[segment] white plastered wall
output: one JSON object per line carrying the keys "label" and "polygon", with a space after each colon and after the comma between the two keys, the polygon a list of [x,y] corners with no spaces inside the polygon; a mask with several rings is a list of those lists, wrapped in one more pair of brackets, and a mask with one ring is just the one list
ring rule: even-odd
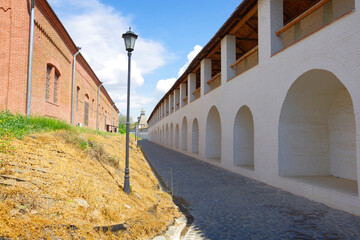
{"label": "white plastered wall", "polygon": [[[269,0],[259,0],[259,64],[251,69],[224,83],[218,88],[192,102],[185,107],[171,114],[166,118],[154,124],[151,128],[156,129],[166,123],[182,126],[182,118],[186,115],[188,126],[187,136],[192,136],[192,124],[195,118],[198,122],[199,142],[198,153],[193,153],[189,144],[186,152],[177,148],[173,149],[234,172],[266,183],[291,192],[329,205],[352,213],[360,215],[360,200],[357,194],[349,194],[330,187],[325,187],[299,181],[295,178],[279,176],[279,127],[282,108],[286,101],[286,97],[293,84],[304,74],[313,70],[320,70],[330,72],[348,91],[340,90],[331,98],[333,102],[329,104],[328,117],[328,132],[330,168],[326,173],[332,175],[359,181],[360,167],[360,63],[356,49],[359,49],[360,35],[360,16],[357,10],[319,30],[315,33],[280,52],[272,56],[271,51],[271,36],[269,11],[265,7],[269,6]],[[248,106],[253,116],[254,134],[254,170],[234,165],[233,140],[235,118],[238,111],[244,105]],[[206,146],[206,125],[209,112],[214,105],[217,109],[221,119],[221,163],[205,158]],[[351,114],[350,100],[352,100],[355,129],[346,127]],[[339,145],[339,142],[350,142],[331,154],[332,145]],[[354,148],[354,144],[356,149],[348,154],[343,154],[344,149],[350,147]],[[360,0],[355,0],[356,7],[360,10]],[[341,155],[342,160],[338,161],[337,155]],[[337,131],[337,127],[348,130]],[[355,153],[356,159],[355,164],[352,159]],[[351,136],[347,131],[350,131],[356,135]],[[345,123],[342,127],[339,122]],[[338,134],[340,137],[331,137]]]}

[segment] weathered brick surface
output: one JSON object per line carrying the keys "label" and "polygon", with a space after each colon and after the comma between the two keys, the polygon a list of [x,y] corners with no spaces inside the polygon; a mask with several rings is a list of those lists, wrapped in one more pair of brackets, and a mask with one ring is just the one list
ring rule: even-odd
{"label": "weathered brick surface", "polygon": [[[34,47],[32,83],[31,114],[51,117],[65,120],[71,123],[72,81],[73,56],[76,48],[64,35],[63,27],[47,4],[45,0],[38,0],[35,11]],[[0,0],[0,17],[1,25],[0,40],[1,44],[0,53],[0,110],[8,109],[12,112],[26,114],[27,79],[30,26],[30,0]],[[84,115],[85,101],[89,101],[89,127],[96,128],[97,90],[100,82],[84,60],[82,56],[78,55],[76,67],[76,87],[80,88],[78,100],[78,109],[75,113],[74,122],[84,124]],[[111,123],[112,108],[113,102],[106,92],[102,87],[99,114],[99,129],[105,129],[105,115],[107,120],[107,124]],[[59,74],[57,96],[57,102],[54,103],[54,80],[52,77],[49,92],[50,98],[46,101],[46,73],[48,64],[54,66]],[[113,116],[116,120],[115,107]]]}
{"label": "weathered brick surface", "polygon": [[19,112],[23,113],[25,111],[26,101],[27,60],[29,32],[29,15],[28,2],[24,0],[10,1],[12,0],[2,0],[0,3],[0,13],[1,27],[0,40],[1,44],[0,79],[1,90],[0,105],[1,109],[7,108],[14,112]]}

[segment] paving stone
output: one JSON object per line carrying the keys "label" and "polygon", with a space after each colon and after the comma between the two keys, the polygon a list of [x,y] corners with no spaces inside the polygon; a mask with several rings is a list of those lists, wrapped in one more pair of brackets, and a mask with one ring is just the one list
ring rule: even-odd
{"label": "paving stone", "polygon": [[156,237],[152,240],[166,240],[166,238],[162,236],[157,236],[159,237]]}
{"label": "paving stone", "polygon": [[189,204],[187,208],[195,219],[184,238],[185,240],[206,239],[217,240],[246,239],[360,239],[360,217],[352,215],[342,211],[330,208],[323,204],[312,201],[275,188],[217,167],[213,166],[177,152],[142,139],[139,143],[148,159],[165,182],[171,183],[170,172],[171,167],[174,186],[174,195],[183,199]]}

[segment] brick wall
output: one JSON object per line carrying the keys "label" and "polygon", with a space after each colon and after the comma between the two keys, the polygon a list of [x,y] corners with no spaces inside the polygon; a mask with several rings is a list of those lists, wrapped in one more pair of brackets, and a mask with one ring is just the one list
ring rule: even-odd
{"label": "brick wall", "polygon": [[0,15],[1,29],[0,40],[1,44],[0,53],[0,86],[0,109],[9,109],[13,112],[25,113],[26,101],[26,93],[28,53],[29,27],[30,18],[29,11],[29,3],[25,0],[11,1],[13,0],[0,0]]}
{"label": "brick wall", "polygon": [[[32,83],[31,114],[61,119],[71,122],[72,86],[72,80],[73,56],[77,50],[75,45],[50,7],[45,0],[38,0],[36,4],[35,13],[34,46]],[[26,114],[27,75],[28,67],[28,54],[30,19],[30,0],[0,0],[0,20],[3,24],[0,36],[1,47],[0,52],[1,59],[0,64],[0,110],[8,109],[12,112]],[[79,89],[78,96],[75,100],[75,107],[74,124],[80,123],[84,126],[85,102],[89,103],[88,126],[96,129],[97,107],[97,89],[101,83],[81,54],[77,56],[76,71],[76,79],[75,90]],[[111,124],[111,113],[114,112],[113,116],[115,120],[117,108],[112,108],[113,102],[102,86],[99,114],[99,128],[105,131],[105,115],[107,124]],[[47,75],[48,65],[52,71]]]}

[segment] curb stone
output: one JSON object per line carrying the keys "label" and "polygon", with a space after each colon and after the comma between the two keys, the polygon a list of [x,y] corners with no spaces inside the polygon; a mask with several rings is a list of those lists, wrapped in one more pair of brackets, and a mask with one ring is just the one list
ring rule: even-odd
{"label": "curb stone", "polygon": [[[159,236],[158,236],[152,239],[153,240],[164,240],[162,239],[171,240],[177,240],[184,239],[184,236],[186,236],[194,220],[194,218],[186,208],[182,205],[180,201],[176,201],[176,197],[173,196],[173,201],[178,208],[179,208],[183,215],[182,217],[175,219],[174,225],[170,226],[167,230],[165,234],[163,234],[167,237]],[[160,175],[156,170],[154,166],[153,166],[143,150],[142,149],[140,144],[139,147],[141,151],[147,162],[151,168],[159,182],[162,189],[165,191],[169,193],[171,191]],[[190,237],[189,240],[193,240]]]}

